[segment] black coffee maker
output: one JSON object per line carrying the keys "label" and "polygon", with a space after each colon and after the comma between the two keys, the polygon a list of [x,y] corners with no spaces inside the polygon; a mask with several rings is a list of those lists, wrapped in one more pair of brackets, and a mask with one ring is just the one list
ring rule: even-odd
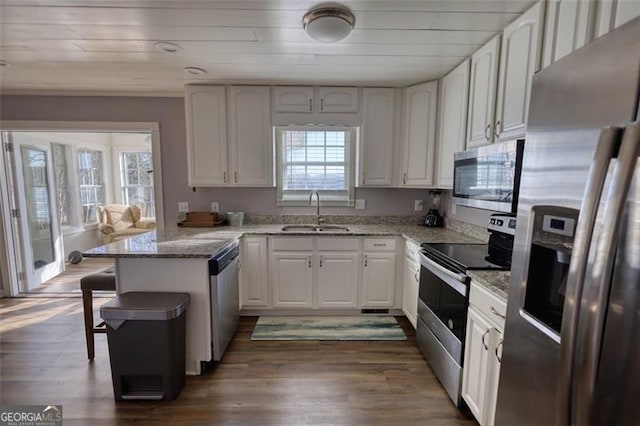
{"label": "black coffee maker", "polygon": [[430,191],[432,199],[432,207],[427,214],[425,218],[425,227],[444,227],[444,218],[440,215],[439,210],[441,191]]}

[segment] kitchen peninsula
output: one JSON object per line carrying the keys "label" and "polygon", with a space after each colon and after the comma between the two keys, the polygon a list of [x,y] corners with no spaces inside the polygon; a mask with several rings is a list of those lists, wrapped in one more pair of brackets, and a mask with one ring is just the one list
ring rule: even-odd
{"label": "kitchen peninsula", "polygon": [[[237,227],[203,228],[169,228],[159,229],[124,240],[92,249],[83,254],[87,257],[115,258],[117,292],[140,291],[173,291],[188,292],[192,298],[187,314],[186,373],[201,374],[201,361],[212,360],[211,338],[211,310],[208,260],[241,239],[262,239],[272,245],[276,241],[293,241],[306,244],[317,249],[318,241],[343,245],[352,245],[353,261],[356,270],[354,287],[358,301],[360,282],[366,274],[357,272],[363,270],[361,266],[375,267],[380,241],[391,241],[389,252],[391,281],[392,285],[389,308],[398,309],[402,307],[402,252],[414,253],[422,242],[439,242],[482,243],[482,241],[449,229],[428,228],[416,225],[346,225],[347,230],[307,231],[283,231],[283,224],[262,224]],[[316,301],[318,289],[313,289],[308,296],[314,300],[313,307],[301,311],[316,314],[321,310]],[[321,268],[323,257],[315,252],[308,252],[309,271],[316,270],[315,259],[319,256]],[[341,309],[341,313],[359,314],[363,304],[357,302],[349,309]],[[244,258],[241,245],[242,269],[261,267]],[[270,307],[270,313],[281,314],[286,308]],[[268,268],[266,247],[263,247],[264,265]],[[366,252],[367,240],[371,243],[373,252]],[[263,277],[271,276],[268,270],[259,270]],[[307,264],[307,253],[299,251],[304,257],[304,264]],[[333,313],[337,310],[324,309],[321,313]],[[243,312],[253,314],[250,309]]]}

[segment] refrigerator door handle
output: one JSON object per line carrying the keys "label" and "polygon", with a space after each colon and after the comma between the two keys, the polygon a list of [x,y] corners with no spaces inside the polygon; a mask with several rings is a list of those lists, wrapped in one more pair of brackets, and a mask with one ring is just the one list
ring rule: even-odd
{"label": "refrigerator door handle", "polygon": [[574,416],[571,420],[576,424],[590,424],[593,407],[592,403],[595,390],[603,331],[611,284],[611,279],[615,258],[614,254],[617,244],[624,208],[640,153],[640,121],[626,126],[611,178],[611,183],[604,208],[602,229],[595,246],[596,252],[585,279],[583,293],[580,303],[581,314],[579,318],[576,341],[582,343],[576,346],[576,352],[574,356],[574,391],[573,404]]}
{"label": "refrigerator door handle", "polygon": [[621,128],[606,127],[602,129],[586,183],[578,223],[576,228],[573,249],[567,282],[562,324],[561,329],[560,366],[558,378],[558,410],[557,417],[558,425],[569,424],[571,417],[572,388],[573,378],[572,372],[575,347],[575,339],[578,320],[578,303],[581,299],[586,268],[593,230],[595,226],[597,213],[611,159],[615,156],[617,144],[620,138]]}

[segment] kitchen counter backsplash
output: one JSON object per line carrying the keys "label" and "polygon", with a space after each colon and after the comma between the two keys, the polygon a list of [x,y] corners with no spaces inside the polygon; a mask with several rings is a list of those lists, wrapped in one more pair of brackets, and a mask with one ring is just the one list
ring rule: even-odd
{"label": "kitchen counter backsplash", "polygon": [[[419,225],[424,223],[424,215],[394,216],[372,216],[350,215],[320,215],[324,222],[328,224],[378,225]],[[245,213],[244,220],[244,224],[316,224],[316,215],[264,215],[249,213]]]}
{"label": "kitchen counter backsplash", "polygon": [[453,231],[473,237],[486,243],[489,239],[489,233],[485,227],[483,227],[449,218],[450,217],[445,217],[445,227]]}

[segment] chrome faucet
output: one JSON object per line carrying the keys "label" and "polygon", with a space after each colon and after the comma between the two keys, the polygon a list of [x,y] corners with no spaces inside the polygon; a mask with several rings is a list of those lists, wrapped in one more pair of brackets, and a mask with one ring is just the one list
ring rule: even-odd
{"label": "chrome faucet", "polygon": [[320,226],[321,221],[320,214],[320,197],[318,191],[314,190],[310,192],[309,197],[309,205],[312,205],[312,199],[314,194],[316,195],[317,201],[316,220],[316,224]]}

